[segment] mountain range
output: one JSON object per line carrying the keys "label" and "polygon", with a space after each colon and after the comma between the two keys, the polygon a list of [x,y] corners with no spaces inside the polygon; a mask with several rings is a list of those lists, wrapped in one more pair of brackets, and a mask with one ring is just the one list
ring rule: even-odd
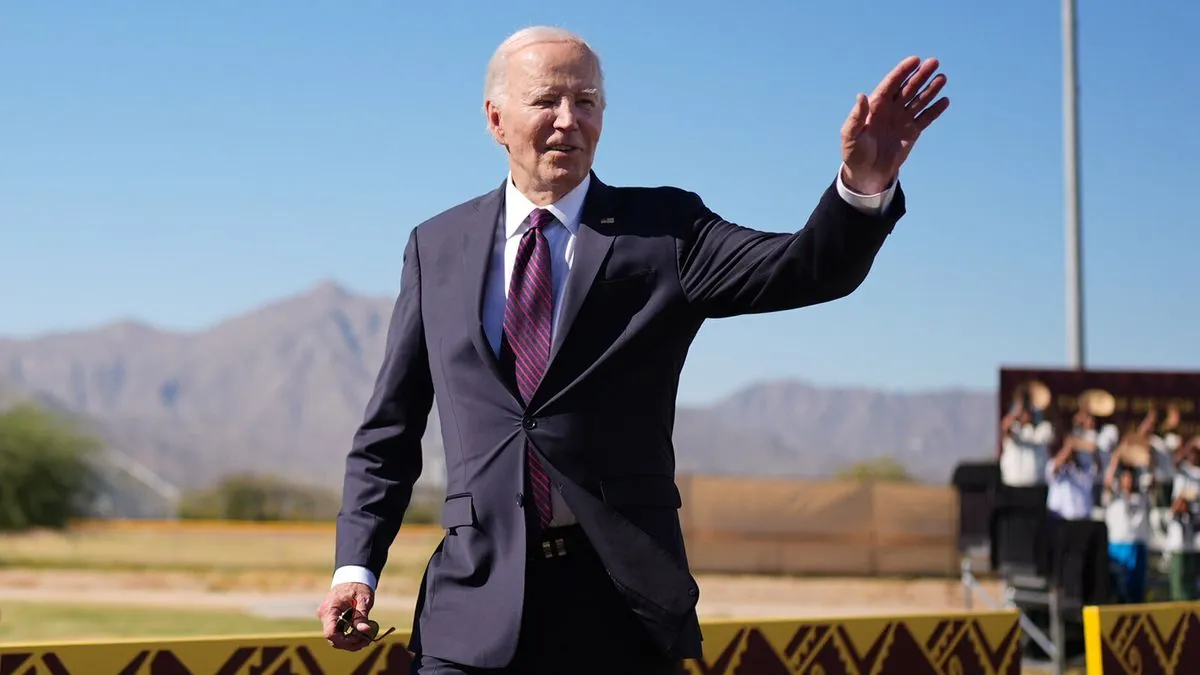
{"label": "mountain range", "polygon": [[[383,351],[393,299],[360,295],[330,281],[195,332],[172,332],[129,320],[87,330],[0,341],[0,387],[8,398],[31,398],[81,418],[124,457],[181,489],[207,486],[229,472],[268,472],[297,481],[338,488],[345,453],[368,398]],[[707,407],[679,406],[675,432],[679,472],[818,477],[855,462],[881,456],[895,457],[921,480],[945,483],[958,460],[989,455],[995,441],[996,392],[960,390],[900,393],[860,388],[828,388],[794,380],[755,383]],[[441,484],[444,473],[436,409],[425,437],[423,483]]]}

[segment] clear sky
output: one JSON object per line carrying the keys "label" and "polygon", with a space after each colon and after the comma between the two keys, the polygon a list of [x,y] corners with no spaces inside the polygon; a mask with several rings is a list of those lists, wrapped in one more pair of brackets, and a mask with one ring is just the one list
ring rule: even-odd
{"label": "clear sky", "polygon": [[[921,141],[901,176],[910,206],[864,286],[844,301],[790,313],[713,321],[702,332],[685,371],[685,400],[707,400],[754,379],[783,377],[904,389],[950,386],[991,387],[1000,363],[1065,364],[1059,3],[1025,0],[1000,3],[675,0],[589,3],[222,0],[188,3],[3,2],[0,12],[0,335],[23,337],[135,317],[167,328],[193,329],[333,277],[356,291],[390,295],[397,289],[402,246],[411,226],[447,207],[500,185],[505,171],[503,152],[487,137],[480,108],[484,65],[495,46],[511,31],[536,22],[562,25],[585,34],[604,58],[610,102],[595,170],[610,185],[677,185],[697,192],[725,218],[776,232],[798,228],[836,172],[839,128],[853,101],[905,55],[938,56],[949,79],[950,110]],[[1199,5],[1181,0],[1140,3],[1079,0],[1088,361],[1094,367],[1200,368],[1200,312],[1196,312],[1200,136],[1196,132]]]}

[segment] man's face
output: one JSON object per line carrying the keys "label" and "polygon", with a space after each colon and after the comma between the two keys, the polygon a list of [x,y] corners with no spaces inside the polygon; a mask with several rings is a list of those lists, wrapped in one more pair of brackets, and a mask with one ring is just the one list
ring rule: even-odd
{"label": "man's face", "polygon": [[566,42],[549,42],[531,45],[511,55],[508,66],[505,97],[500,101],[487,101],[486,110],[492,134],[509,152],[510,168],[517,186],[525,192],[550,192],[557,198],[579,184],[590,172],[601,133],[603,112],[599,89],[599,75],[594,61],[582,47]]}

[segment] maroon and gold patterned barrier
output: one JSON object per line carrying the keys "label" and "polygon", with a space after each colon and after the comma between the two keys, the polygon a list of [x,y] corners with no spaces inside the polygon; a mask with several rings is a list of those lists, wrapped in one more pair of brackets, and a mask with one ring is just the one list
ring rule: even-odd
{"label": "maroon and gold patterned barrier", "polygon": [[1129,605],[1093,606],[1086,607],[1083,614],[1088,675],[1194,675],[1200,672],[1200,603],[1164,603]]}
{"label": "maroon and gold patterned barrier", "polygon": [[[802,673],[837,675],[1020,675],[1020,631],[1015,611],[941,616],[857,618],[805,622],[793,620],[705,623],[705,659],[687,662],[681,672],[692,675],[786,675]],[[402,635],[397,634],[357,653],[335,651],[322,638],[292,635],[147,641],[13,645],[0,645],[0,675],[409,675],[411,663]]]}
{"label": "maroon and gold patterned barrier", "polygon": [[1017,611],[939,616],[878,617],[796,621],[705,623],[705,661],[687,663],[683,672],[695,675],[778,675],[808,673],[827,675],[1018,675],[1020,671],[1020,631]]}

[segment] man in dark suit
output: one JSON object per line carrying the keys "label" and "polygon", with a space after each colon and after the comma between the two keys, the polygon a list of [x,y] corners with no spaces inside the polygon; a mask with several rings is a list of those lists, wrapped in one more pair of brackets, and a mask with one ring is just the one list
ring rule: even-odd
{"label": "man in dark suit", "polygon": [[560,29],[534,28],[517,33],[500,46],[488,67],[485,109],[492,136],[508,150],[509,175],[497,189],[439,214],[412,230],[404,254],[401,284],[376,385],[347,460],[343,506],[337,521],[336,569],[331,590],[318,612],[330,643],[341,649],[362,649],[366,641],[337,631],[337,616],[352,606],[360,623],[371,610],[375,590],[422,466],[420,443],[433,403],[440,410],[448,487],[442,518],[446,534],[430,559],[419,593],[410,646],[421,673],[672,673],[682,659],[701,656],[697,584],[690,574],[679,521],[672,436],[678,380],[690,344],[705,319],[799,308],[844,297],[861,285],[878,251],[905,209],[897,172],[920,133],[947,108],[947,99],[934,100],[945,83],[935,60],[904,59],[870,96],[859,95],[842,130],[843,164],[801,231],[793,234],[764,233],[723,220],[692,193],[674,188],[617,188],[603,184],[591,170],[605,107],[601,62],[583,40]]}

